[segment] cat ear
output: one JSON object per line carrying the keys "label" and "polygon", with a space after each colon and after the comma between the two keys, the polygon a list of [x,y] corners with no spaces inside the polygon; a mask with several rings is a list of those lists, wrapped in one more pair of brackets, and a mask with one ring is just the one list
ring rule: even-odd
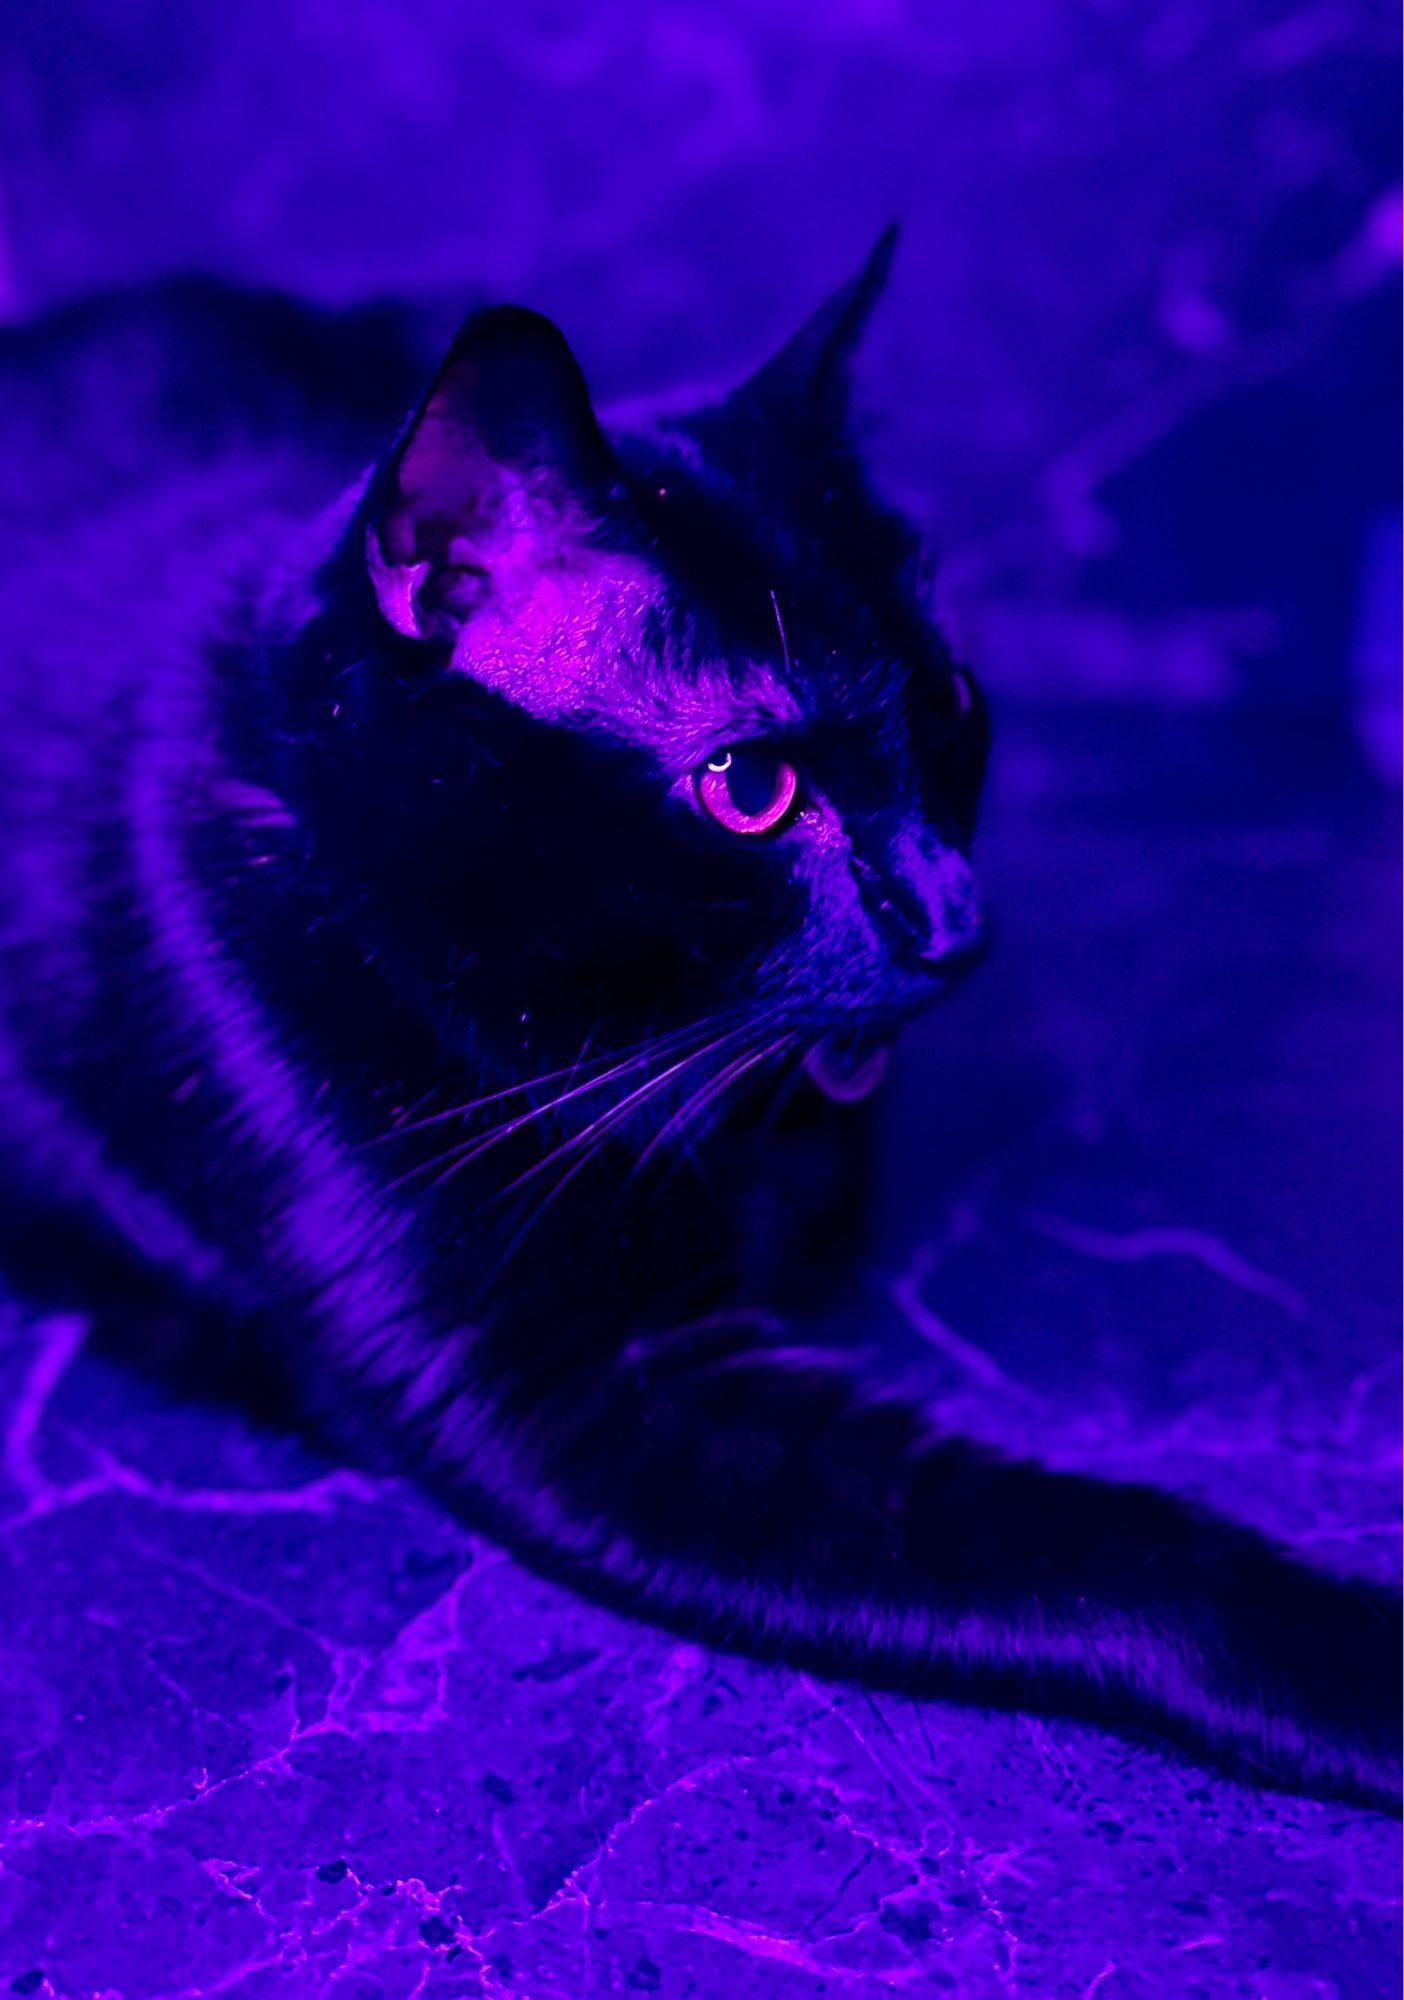
{"label": "cat ear", "polygon": [[564,337],[551,321],[522,307],[496,307],[471,314],[459,330],[429,390],[375,481],[367,546],[369,573],[383,615],[395,630],[412,639],[453,631],[496,590],[510,588],[586,539],[607,505],[617,470],[594,413],[583,375]]}
{"label": "cat ear", "polygon": [[739,405],[808,431],[818,428],[841,432],[847,415],[850,366],[873,309],[885,285],[896,248],[898,229],[894,222],[880,235],[858,273],[832,293],[779,351],[739,387],[727,401],[734,407]]}

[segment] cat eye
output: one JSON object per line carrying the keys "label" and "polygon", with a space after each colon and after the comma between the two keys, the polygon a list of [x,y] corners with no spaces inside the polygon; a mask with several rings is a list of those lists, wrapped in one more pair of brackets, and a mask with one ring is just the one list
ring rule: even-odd
{"label": "cat eye", "polygon": [[794,803],[798,789],[798,774],[793,766],[761,744],[742,744],[723,747],[694,772],[694,785],[699,802],[719,824],[731,832],[754,835],[768,832],[783,821]]}

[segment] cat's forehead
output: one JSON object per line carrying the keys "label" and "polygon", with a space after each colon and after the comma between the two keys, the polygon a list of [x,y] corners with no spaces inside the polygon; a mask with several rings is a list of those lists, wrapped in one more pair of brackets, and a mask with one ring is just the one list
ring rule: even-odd
{"label": "cat's forehead", "polygon": [[569,498],[556,502],[545,534],[539,519],[515,529],[510,507],[503,508],[492,550],[491,579],[456,638],[452,665],[545,723],[600,730],[645,749],[674,774],[690,768],[723,743],[820,724],[889,733],[897,714],[906,663],[884,624],[885,576],[861,551],[862,533],[845,532],[845,509],[820,508],[824,529],[834,523],[833,541],[779,503],[763,507],[671,439],[628,439],[633,511],[629,532],[613,545],[600,539]]}
{"label": "cat's forehead", "polygon": [[795,727],[805,716],[796,682],[763,658],[723,647],[707,625],[680,603],[655,565],[636,554],[585,548],[545,569],[530,566],[518,580],[499,568],[493,593],[459,634],[451,665],[544,723],[599,730],[648,750],[666,768],[681,772],[703,759],[722,742]]}
{"label": "cat's forehead", "polygon": [[716,647],[733,659],[764,661],[768,672],[790,691],[801,712],[826,715],[885,707],[896,694],[929,626],[911,584],[920,571],[921,541],[909,520],[874,498],[856,461],[800,457],[777,448],[769,465],[769,485],[740,475],[683,428],[617,437],[649,535],[651,555],[673,585],[677,599],[715,634]]}

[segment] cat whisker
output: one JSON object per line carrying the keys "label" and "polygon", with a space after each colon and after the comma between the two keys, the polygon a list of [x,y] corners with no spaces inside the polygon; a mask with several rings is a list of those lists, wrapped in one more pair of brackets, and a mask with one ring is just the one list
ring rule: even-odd
{"label": "cat whisker", "polygon": [[[440,1171],[440,1183],[503,1140],[558,1110],[562,1105],[630,1075],[698,1035],[712,1033],[710,1025],[701,1022],[689,1030],[664,1037],[606,1071],[564,1091],[548,1101],[455,1144],[411,1168],[388,1185],[392,1190],[406,1185],[421,1175]],[[503,1091],[498,1098],[515,1094]]]}
{"label": "cat whisker", "polygon": [[787,674],[791,672],[791,662],[787,638],[776,593],[772,588],[769,594],[781,642],[783,660]]}
{"label": "cat whisker", "polygon": [[741,1074],[795,1039],[787,1034],[755,1050],[753,1038],[758,1029],[772,1024],[779,1010],[776,1006],[760,1020],[719,1038],[706,1049],[692,1053],[659,1078],[645,1084],[591,1125],[501,1191],[506,1194],[522,1184],[576,1146],[584,1144],[584,1151],[564,1172],[510,1240],[484,1282],[484,1290],[491,1284],[547,1209],[599,1152],[612,1131],[645,1101],[679,1073],[701,1059],[745,1037],[746,1046],[741,1057],[729,1060],[722,1075],[711,1079],[712,1093],[718,1093]]}
{"label": "cat whisker", "polygon": [[753,1048],[736,1057],[681,1105],[651,1138],[639,1156],[629,1176],[630,1182],[643,1170],[650,1158],[672,1140],[681,1140],[694,1119],[744,1074],[793,1045],[795,1036],[786,1034],[767,1041],[758,1050]]}
{"label": "cat whisker", "polygon": [[706,1057],[711,1056],[735,1041],[742,1031],[738,1029],[713,1039],[702,1047],[688,1053],[657,1076],[647,1080],[535,1163],[500,1191],[504,1194],[512,1192],[547,1169],[571,1151],[606,1136],[629,1118],[642,1104],[658,1094],[676,1077]]}
{"label": "cat whisker", "polygon": [[484,1291],[489,1287],[551,1205],[598,1154],[614,1130],[651,1096],[665,1087],[672,1077],[721,1044],[720,1040],[710,1048],[691,1055],[658,1078],[641,1087],[579,1134],[502,1190],[503,1194],[511,1192],[574,1148],[583,1145],[578,1157],[569,1165],[527,1217],[506,1245],[482,1284]]}
{"label": "cat whisker", "polygon": [[[704,1031],[706,1022],[697,1022],[663,1036],[649,1038],[587,1059],[583,1051],[571,1064],[521,1080],[497,1090],[455,1104],[423,1117],[403,1120],[391,1129],[364,1142],[354,1150],[368,1151],[443,1122],[470,1115],[475,1111],[563,1079],[573,1080],[582,1070],[636,1055],[645,1058],[672,1044]],[[590,1082],[610,1081],[611,1072]]]}

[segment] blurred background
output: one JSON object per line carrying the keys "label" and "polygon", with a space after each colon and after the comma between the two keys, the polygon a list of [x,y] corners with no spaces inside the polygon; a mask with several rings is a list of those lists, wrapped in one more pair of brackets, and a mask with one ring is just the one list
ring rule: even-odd
{"label": "blurred background", "polygon": [[497,7],[454,0],[244,0],[47,0],[10,9],[0,59],[0,312],[20,317],[92,288],[195,266],[340,302],[387,294],[423,300],[448,318],[482,296],[528,300],[562,320],[602,396],[736,372],[781,338],[895,215],[906,232],[892,291],[865,353],[863,386],[880,473],[919,512],[943,554],[942,605],[959,646],[1007,692],[1278,706],[1342,724],[1382,775],[1398,771],[1399,144],[1396,7],[1381,0],[986,0],[978,9],[911,0],[518,0]]}
{"label": "blurred background", "polygon": [[[938,1423],[1069,1468],[1169,1485],[1298,1544],[1315,1561],[1398,1576],[1400,1215],[1399,862],[1399,93],[1397,0],[22,0],[0,31],[0,316],[20,321],[84,293],[194,267],[331,301],[410,300],[427,335],[486,297],[533,303],[563,323],[601,398],[738,375],[779,342],[896,216],[905,238],[859,380],[876,465],[941,550],[940,613],[991,693],[996,743],[978,853],[997,943],[979,977],[902,1038],[876,1116],[873,1238],[856,1297],[874,1342],[921,1367]],[[1251,1793],[1076,1726],[876,1698],[686,1648],[531,1577],[402,1482],[347,1475],[221,1410],[176,1403],[80,1346],[79,1321],[32,1322],[0,1301],[0,1844],[0,1992],[195,1996],[708,1994],[755,2000],[905,1993],[1397,1999],[1398,1835],[1383,1818]],[[6,409],[8,556],[52,534],[21,426]],[[120,517],[128,499],[101,455],[101,374],[75,492]],[[214,425],[231,477],[196,490],[243,507],[247,469]]]}

